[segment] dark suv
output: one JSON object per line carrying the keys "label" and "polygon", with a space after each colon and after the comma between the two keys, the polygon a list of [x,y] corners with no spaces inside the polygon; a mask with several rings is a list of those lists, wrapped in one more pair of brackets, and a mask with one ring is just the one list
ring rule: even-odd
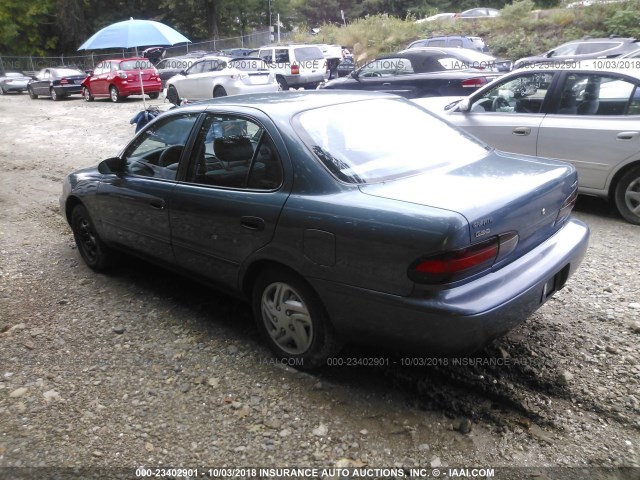
{"label": "dark suv", "polygon": [[457,48],[462,48],[473,49],[482,52],[487,52],[488,49],[483,39],[479,37],[467,36],[438,36],[419,40],[413,42],[407,46],[407,49],[422,47],[434,47]]}
{"label": "dark suv", "polygon": [[514,69],[530,65],[567,62],[592,59],[617,57],[640,49],[640,43],[634,38],[611,37],[607,38],[592,38],[572,41],[561,45],[541,55],[528,57],[517,60],[514,65]]}

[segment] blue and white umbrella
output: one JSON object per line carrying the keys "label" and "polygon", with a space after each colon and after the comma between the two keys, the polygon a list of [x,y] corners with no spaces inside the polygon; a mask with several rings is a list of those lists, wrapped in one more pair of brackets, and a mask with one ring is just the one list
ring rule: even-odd
{"label": "blue and white umbrella", "polygon": [[114,48],[135,48],[143,46],[163,46],[189,42],[190,40],[174,29],[166,25],[159,22],[148,20],[136,20],[132,19],[112,24],[100,30],[93,35],[78,48],[78,50],[88,50]]}

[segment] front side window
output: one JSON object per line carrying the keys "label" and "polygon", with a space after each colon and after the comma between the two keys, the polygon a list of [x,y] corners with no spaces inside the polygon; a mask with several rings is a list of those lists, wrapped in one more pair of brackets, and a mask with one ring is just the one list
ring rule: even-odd
{"label": "front side window", "polygon": [[[397,99],[376,99],[317,108],[300,113],[294,119],[294,127],[303,141],[319,160],[335,177],[343,182],[357,184],[375,183],[418,174],[434,169],[456,170],[487,155],[487,147],[409,101]],[[425,145],[425,132],[429,132],[429,140]]]}
{"label": "front side window", "polygon": [[204,121],[196,141],[187,178],[187,182],[203,185],[231,188],[243,188],[255,190],[275,190],[281,185],[283,178],[283,171],[275,146],[266,131],[255,121],[232,115],[222,115],[210,114]]}
{"label": "front side window", "polygon": [[540,113],[549,87],[553,78],[554,74],[545,72],[536,72],[521,75],[502,82],[486,92],[481,96],[475,98],[471,106],[471,112],[527,113]]}
{"label": "front side window", "polygon": [[146,130],[128,147],[123,157],[125,161],[125,173],[135,175],[171,180],[175,179],[179,161],[183,150],[198,114],[190,113],[188,114],[169,116],[164,119],[160,119]]}

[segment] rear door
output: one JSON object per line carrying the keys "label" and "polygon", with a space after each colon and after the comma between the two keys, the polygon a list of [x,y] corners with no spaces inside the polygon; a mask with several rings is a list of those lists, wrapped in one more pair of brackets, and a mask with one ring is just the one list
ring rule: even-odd
{"label": "rear door", "polygon": [[172,238],[176,260],[183,267],[225,287],[236,288],[240,266],[250,255],[271,241],[281,211],[288,196],[289,189],[285,187],[285,178],[281,152],[285,152],[282,141],[269,134],[257,120],[237,115],[208,113],[195,142],[186,179],[176,185],[172,195],[170,215]]}
{"label": "rear door", "polygon": [[614,73],[593,73],[567,72],[563,74],[559,98],[552,113],[546,116],[541,124],[538,142],[538,155],[569,161],[575,165],[578,171],[580,187],[600,190],[605,189],[615,170],[622,162],[640,159],[640,80]]}

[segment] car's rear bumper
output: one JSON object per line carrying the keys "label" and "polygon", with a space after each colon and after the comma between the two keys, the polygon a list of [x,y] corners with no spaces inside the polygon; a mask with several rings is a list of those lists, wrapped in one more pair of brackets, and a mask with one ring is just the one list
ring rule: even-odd
{"label": "car's rear bumper", "polygon": [[53,87],[55,90],[57,95],[61,96],[62,95],[80,94],[82,90],[82,85],[80,84],[74,84],[72,85],[66,85],[62,86],[58,85]]}
{"label": "car's rear bumper", "polygon": [[289,75],[284,77],[287,83],[287,85],[293,88],[314,88],[320,83],[324,81],[327,77],[326,72],[322,71],[311,74]]}
{"label": "car's rear bumper", "polygon": [[139,82],[131,82],[133,83],[122,84],[118,86],[119,93],[124,96],[131,95],[141,95],[144,87],[144,94],[155,93],[160,93],[162,90],[162,86],[161,82],[145,83],[141,86]]}
{"label": "car's rear bumper", "polygon": [[579,220],[571,219],[563,228],[541,245],[513,262],[489,274],[461,286],[418,296],[401,297],[315,279],[309,280],[322,299],[336,329],[345,336],[409,350],[436,353],[455,353],[470,352],[481,347],[489,341],[505,333],[523,321],[543,304],[556,290],[550,288],[550,280],[556,278],[560,289],[582,261],[588,246],[589,228]]}

